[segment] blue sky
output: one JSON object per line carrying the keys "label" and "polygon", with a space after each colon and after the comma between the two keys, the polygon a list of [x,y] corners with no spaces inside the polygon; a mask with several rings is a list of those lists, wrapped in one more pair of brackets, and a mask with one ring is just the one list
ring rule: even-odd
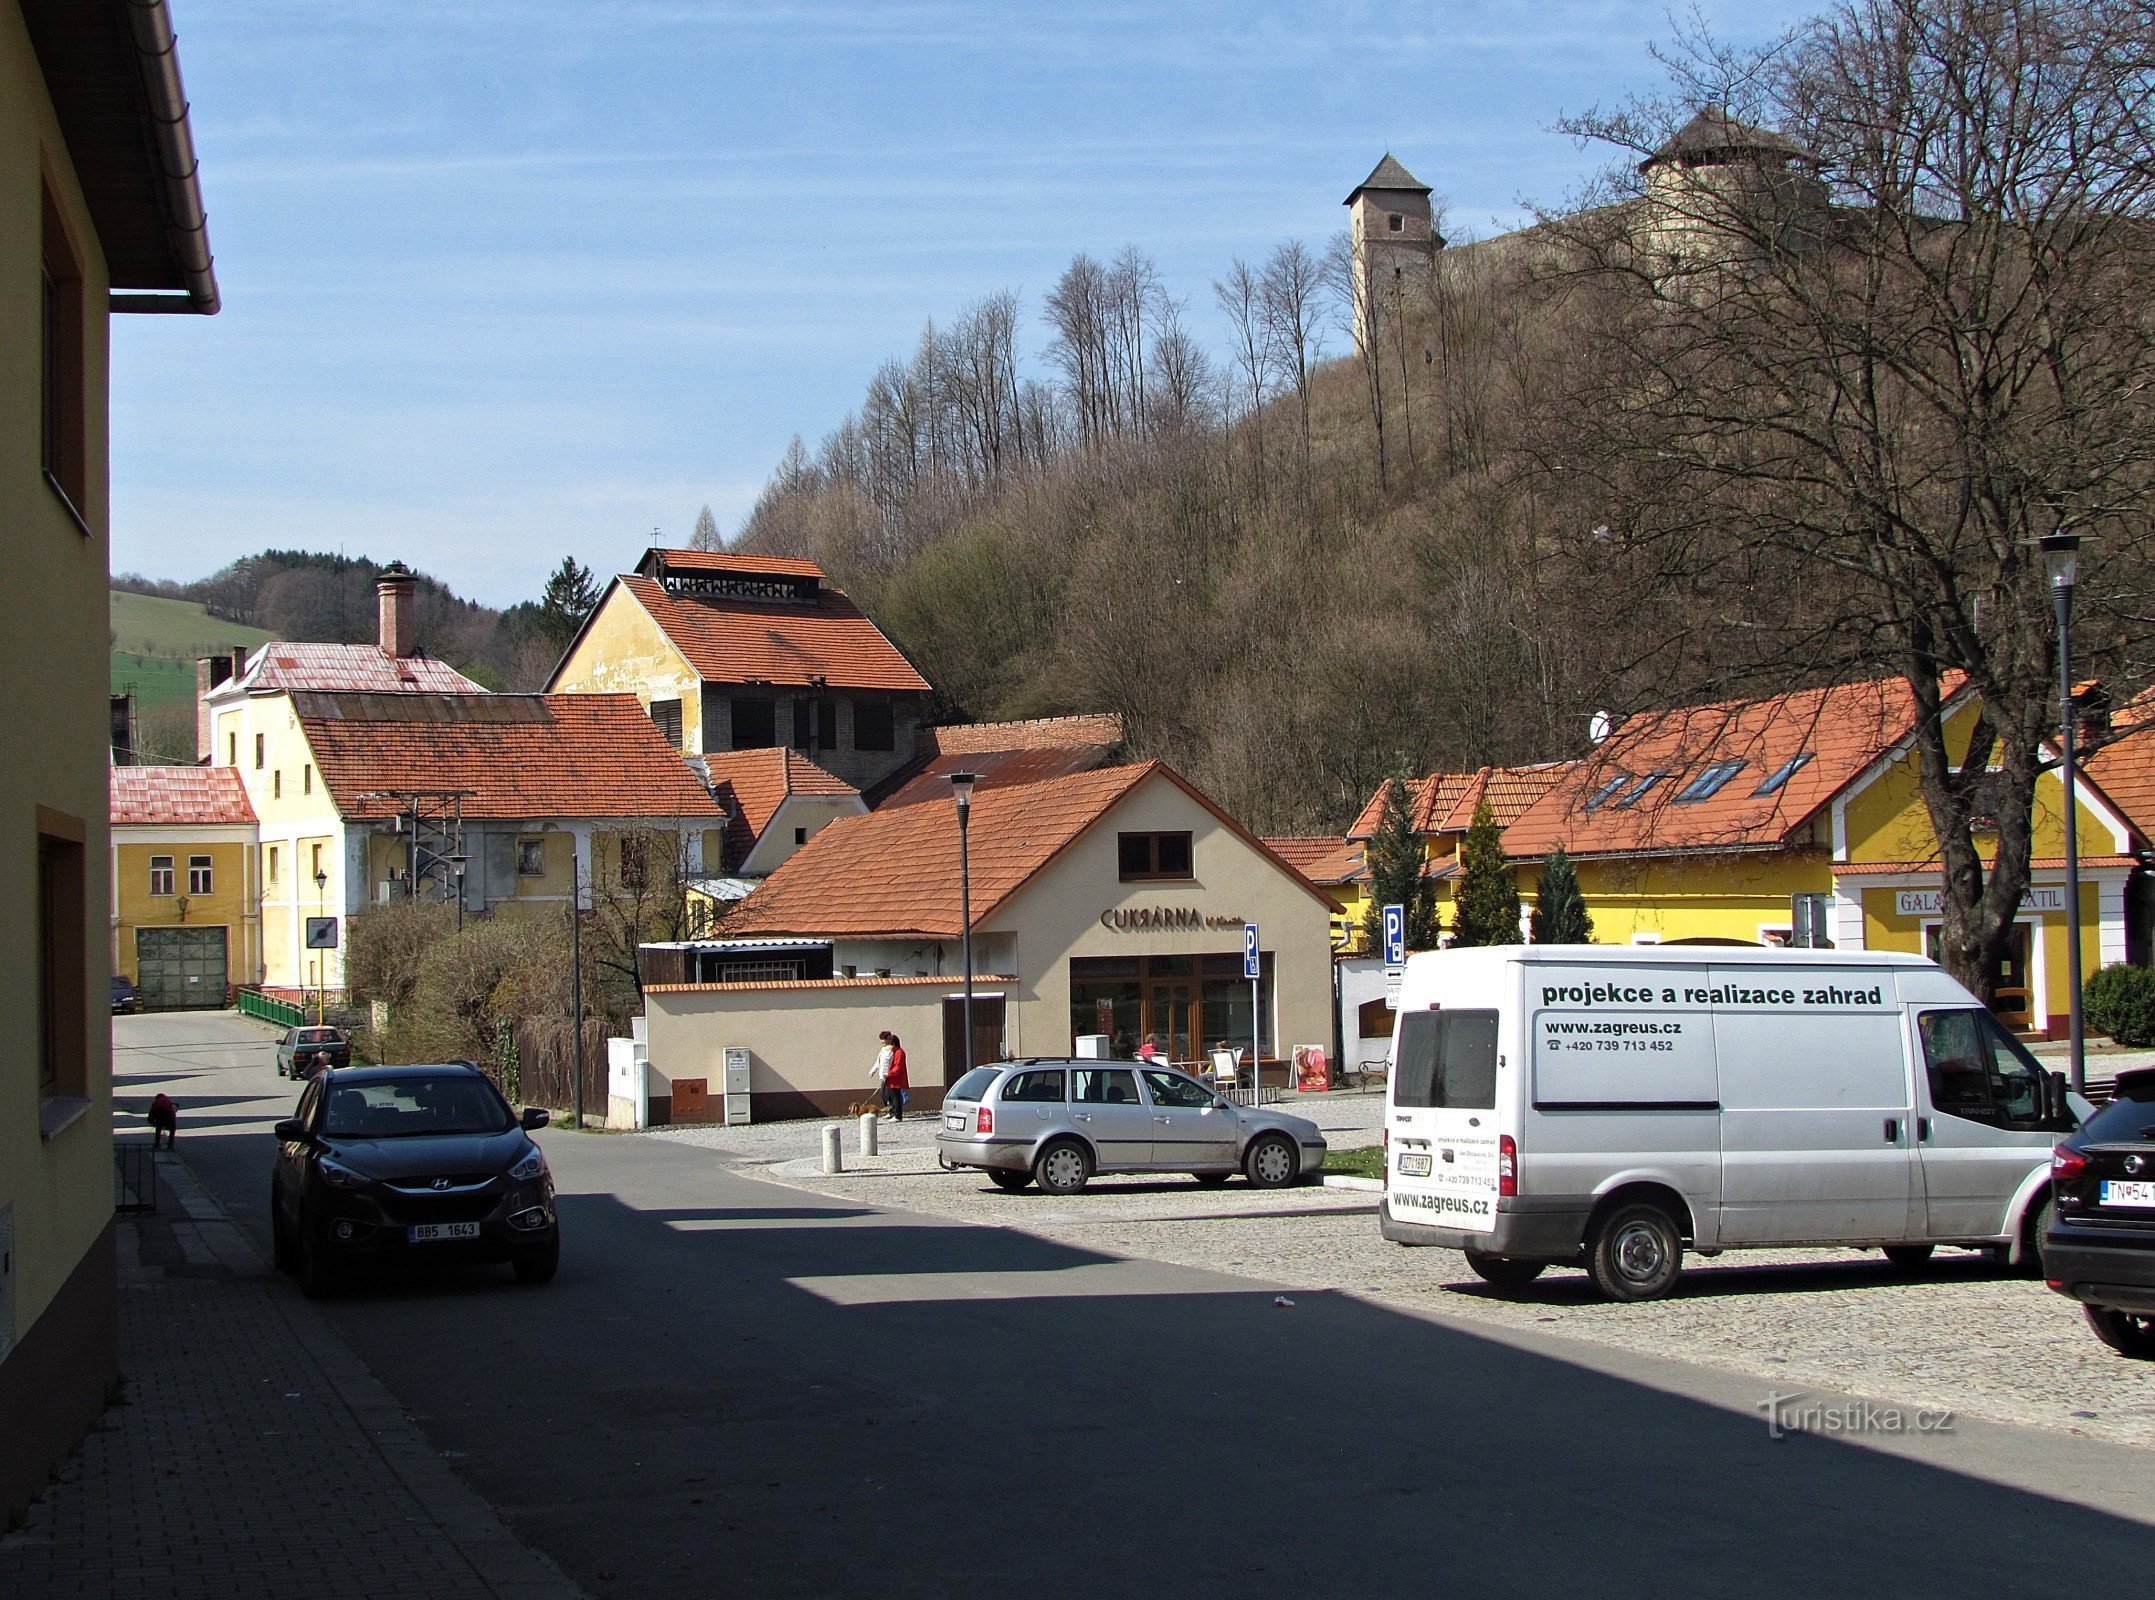
{"label": "blue sky", "polygon": [[[1154,256],[1201,337],[1219,345],[1209,286],[1231,261],[1296,235],[1317,243],[1342,225],[1341,199],[1388,147],[1448,201],[1454,226],[1489,234],[1518,220],[1523,200],[1558,201],[1600,159],[1549,130],[1560,116],[1659,82],[1645,46],[1670,32],[1664,6],[1621,0],[1448,0],[1395,4],[737,4],[730,0],[427,0],[173,0],[226,310],[215,318],[117,318],[114,344],[114,568],[189,579],[266,545],[404,558],[490,604],[530,597],[563,554],[618,571],[653,537],[681,541],[706,502],[731,532],[794,432],[813,443],[852,407],[877,363],[910,350],[923,323],[1006,286],[1022,293],[1034,351],[1040,296],[1072,254],[1135,245]],[[1702,14],[1733,38],[1758,38],[1810,8],[1783,0],[1709,0]]]}

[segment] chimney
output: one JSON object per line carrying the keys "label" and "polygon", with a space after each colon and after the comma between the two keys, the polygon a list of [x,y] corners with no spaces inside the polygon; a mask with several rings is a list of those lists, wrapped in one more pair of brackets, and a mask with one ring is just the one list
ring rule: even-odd
{"label": "chimney", "polygon": [[1597,745],[1605,741],[1613,731],[1613,715],[1608,710],[1598,710],[1591,715],[1589,726],[1590,743]]}
{"label": "chimney", "polygon": [[111,763],[114,767],[135,765],[134,744],[134,710],[132,693],[110,696]]}
{"label": "chimney", "polygon": [[377,584],[379,600],[379,645],[384,654],[393,659],[404,659],[414,655],[416,624],[415,605],[416,583],[414,576],[401,562],[391,562],[382,572]]}
{"label": "chimney", "polygon": [[196,759],[198,763],[213,764],[215,758],[210,710],[206,703],[210,691],[244,674],[246,654],[244,647],[233,647],[229,651],[198,659],[196,679],[197,725]]}

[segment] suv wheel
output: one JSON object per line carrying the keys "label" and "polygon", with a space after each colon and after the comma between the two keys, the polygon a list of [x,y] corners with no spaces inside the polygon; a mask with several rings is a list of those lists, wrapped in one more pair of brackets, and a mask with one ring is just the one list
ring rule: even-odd
{"label": "suv wheel", "polygon": [[2120,1354],[2133,1359],[2155,1360],[2155,1316],[2131,1313],[2114,1308],[2088,1305],[2083,1308],[2089,1325],[2099,1340]]}
{"label": "suv wheel", "polygon": [[1648,1201],[1614,1207],[1598,1224],[1589,1243],[1588,1271],[1598,1290],[1608,1298],[1621,1301],[1641,1301],[1661,1298],[1673,1288],[1681,1269],[1683,1246],[1678,1226],[1663,1207]]}
{"label": "suv wheel", "polygon": [[1283,1134],[1268,1133],[1252,1141],[1245,1158],[1245,1167],[1250,1183],[1259,1188],[1281,1188],[1294,1183],[1299,1171],[1299,1152],[1294,1143]]}
{"label": "suv wheel", "polygon": [[1486,1282],[1500,1289],[1522,1288],[1536,1279],[1545,1271],[1547,1263],[1494,1256],[1470,1250],[1465,1252],[1466,1261],[1472,1271]]}
{"label": "suv wheel", "polygon": [[1034,1169],[1034,1178],[1044,1192],[1061,1195],[1076,1194],[1084,1188],[1092,1173],[1092,1162],[1083,1145],[1074,1140],[1059,1140],[1047,1147],[1037,1159]]}
{"label": "suv wheel", "polygon": [[338,1273],[326,1258],[324,1249],[303,1226],[295,1248],[295,1276],[303,1295],[311,1299],[322,1299],[331,1296],[341,1284]]}

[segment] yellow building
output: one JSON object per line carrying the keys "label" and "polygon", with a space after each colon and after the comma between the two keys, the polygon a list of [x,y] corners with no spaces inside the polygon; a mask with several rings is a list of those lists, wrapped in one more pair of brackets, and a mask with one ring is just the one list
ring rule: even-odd
{"label": "yellow building", "polygon": [[183,92],[163,0],[81,0],[65,5],[0,0],[0,548],[15,604],[0,637],[0,671],[12,712],[0,725],[0,1015],[10,1024],[0,1035],[0,1525],[36,1492],[102,1410],[117,1368],[110,1061],[106,995],[108,641],[108,339],[110,314],[150,309],[211,312],[217,308]]}
{"label": "yellow building", "polygon": [[469,913],[567,906],[574,882],[582,900],[624,876],[620,841],[627,836],[671,835],[689,872],[721,853],[725,812],[631,696],[371,693],[292,690],[251,693],[230,712],[240,736],[238,776],[258,820],[263,985],[290,991],[343,988],[344,920],[368,907],[414,897],[462,905]]}
{"label": "yellow building", "polygon": [[554,693],[633,692],[677,749],[694,756],[777,747],[791,747],[853,787],[867,790],[914,761],[932,694],[928,683],[889,639],[811,561],[728,552],[654,548],[646,552],[635,573],[616,577],[565,653],[547,688]]}
{"label": "yellow building", "polygon": [[128,767],[111,770],[112,969],[137,984],[145,1010],[210,1009],[228,1005],[233,988],[262,980],[258,828],[239,773],[227,767]]}
{"label": "yellow building", "polygon": [[[1558,845],[1573,857],[1599,942],[1727,942],[1935,953],[1942,879],[1938,847],[1918,788],[1912,747],[1917,710],[1907,683],[1894,679],[1643,714],[1616,727],[1505,831],[1504,844],[1530,903],[1541,861]],[[2067,1014],[2062,780],[2054,769],[2039,779],[2034,804],[2032,883],[1987,996],[2003,1021],[2038,1035],[2064,1031]],[[2084,962],[2087,971],[2127,958],[2127,888],[2150,842],[2095,784],[2083,782],[2078,798]],[[1943,712],[1949,749],[1963,755],[1978,711],[1972,694],[1949,696]],[[1995,837],[1977,836],[1986,860],[1995,857]]]}

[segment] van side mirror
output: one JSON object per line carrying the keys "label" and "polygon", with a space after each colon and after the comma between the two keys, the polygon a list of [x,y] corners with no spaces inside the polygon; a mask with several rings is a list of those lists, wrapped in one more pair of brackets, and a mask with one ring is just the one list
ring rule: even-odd
{"label": "van side mirror", "polygon": [[2070,1105],[2068,1081],[2062,1072],[2051,1070],[2044,1074],[2046,1089],[2046,1121],[2059,1128],[2071,1128],[2075,1122]]}
{"label": "van side mirror", "polygon": [[306,1142],[307,1135],[304,1123],[295,1118],[286,1118],[275,1123],[272,1131],[275,1138],[282,1142]]}
{"label": "van side mirror", "polygon": [[546,1127],[550,1121],[550,1111],[544,1108],[526,1107],[522,1109],[520,1119],[521,1127],[526,1131],[532,1131]]}

